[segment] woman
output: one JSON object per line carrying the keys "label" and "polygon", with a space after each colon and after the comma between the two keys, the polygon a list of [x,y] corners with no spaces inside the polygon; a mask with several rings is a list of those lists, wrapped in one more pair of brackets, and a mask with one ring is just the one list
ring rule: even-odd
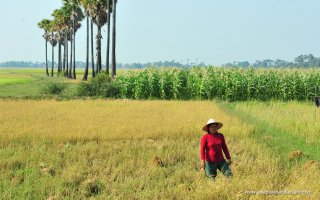
{"label": "woman", "polygon": [[[204,134],[201,139],[200,150],[201,166],[201,170],[205,172],[208,177],[214,179],[217,175],[217,169],[222,172],[226,176],[231,177],[232,173],[229,166],[232,162],[227,146],[225,142],[224,135],[217,131],[224,125],[220,122],[218,122],[213,119],[209,119],[207,123],[203,128],[203,131],[207,132],[207,134]],[[226,161],[221,151],[223,151],[227,159]]]}

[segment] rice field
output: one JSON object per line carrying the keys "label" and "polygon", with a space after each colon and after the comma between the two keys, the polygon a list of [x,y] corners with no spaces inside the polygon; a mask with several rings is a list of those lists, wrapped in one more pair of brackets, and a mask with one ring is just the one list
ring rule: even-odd
{"label": "rice field", "polygon": [[[315,110],[314,104],[297,102],[243,102],[231,103],[216,101],[175,101],[155,100],[151,101],[121,100],[89,100],[56,101],[52,100],[0,100],[0,107],[0,199],[7,199],[171,199],[320,199],[320,190],[318,184],[320,177],[319,151],[315,150],[319,143],[319,123],[311,120]],[[235,177],[228,179],[219,174],[216,180],[208,180],[200,170],[199,142],[203,133],[201,129],[206,122],[211,117],[223,122],[225,126],[220,130],[225,136],[233,162],[231,167]],[[296,192],[296,194],[266,195],[262,191],[279,191]],[[297,139],[300,143],[296,144]]]}
{"label": "rice field", "polygon": [[20,76],[16,77],[18,76],[8,76],[10,77],[6,76],[7,77],[0,76],[0,85],[9,84],[17,84],[31,82],[32,80],[32,78],[28,77]]}
{"label": "rice field", "polygon": [[[46,77],[44,69],[32,68],[0,68],[0,97],[4,98],[11,97],[9,98],[26,97],[41,97],[41,87],[49,80],[60,80],[60,77]],[[75,83],[79,83],[80,80],[69,80],[67,79],[64,81],[71,84]]]}

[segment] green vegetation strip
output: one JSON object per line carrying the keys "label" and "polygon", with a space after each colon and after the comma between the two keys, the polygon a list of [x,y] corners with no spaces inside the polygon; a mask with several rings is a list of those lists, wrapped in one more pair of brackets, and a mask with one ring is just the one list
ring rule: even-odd
{"label": "green vegetation strip", "polygon": [[[294,164],[299,164],[303,163],[307,160],[320,160],[320,144],[308,144],[305,139],[291,134],[285,131],[266,122],[260,118],[256,118],[249,113],[237,110],[235,106],[235,103],[231,103],[219,101],[218,103],[219,107],[229,114],[237,117],[245,123],[254,125],[254,129],[252,132],[251,137],[255,139],[259,142],[274,150],[274,153],[280,157],[282,165],[290,167]],[[304,154],[303,155],[295,157],[292,155],[293,152],[297,152],[300,151]],[[293,156],[291,159],[289,155]]]}
{"label": "green vegetation strip", "polygon": [[212,99],[216,99],[234,101],[261,100],[282,100],[286,101],[291,100],[300,100],[298,101],[312,100],[316,94],[320,94],[320,70],[282,69],[255,69],[253,68],[243,69],[223,68],[209,67],[195,67],[186,69],[166,68],[164,69],[152,68],[136,71],[131,71],[122,75],[118,75],[114,82],[120,92],[119,98],[142,99]]}
{"label": "green vegetation strip", "polygon": [[16,84],[28,83],[32,81],[32,78],[12,78],[10,79],[4,79],[0,80],[0,85],[3,85]]}

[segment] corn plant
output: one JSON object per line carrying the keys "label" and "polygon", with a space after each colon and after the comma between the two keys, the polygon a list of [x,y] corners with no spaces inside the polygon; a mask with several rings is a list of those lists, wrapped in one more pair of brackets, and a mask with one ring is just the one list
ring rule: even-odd
{"label": "corn plant", "polygon": [[153,68],[129,72],[118,76],[115,83],[120,91],[119,93],[121,98],[144,99],[219,99],[233,101],[260,100],[260,101],[275,100],[281,100],[285,101],[292,100],[297,100],[301,101],[312,100],[315,96],[320,94],[320,70],[315,69],[311,70],[297,69],[256,69],[252,68],[244,69],[229,68],[203,67],[195,67],[188,69],[167,68],[161,69],[157,68]]}

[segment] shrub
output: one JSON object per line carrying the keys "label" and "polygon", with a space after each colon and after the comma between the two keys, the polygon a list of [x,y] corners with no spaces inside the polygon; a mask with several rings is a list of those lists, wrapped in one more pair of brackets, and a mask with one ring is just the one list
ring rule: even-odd
{"label": "shrub", "polygon": [[80,96],[88,96],[107,97],[118,97],[119,93],[119,91],[115,84],[114,84],[112,78],[107,75],[104,73],[100,73],[95,77],[91,79],[87,82],[81,82],[78,87],[77,90],[77,95]]}
{"label": "shrub", "polygon": [[42,95],[43,94],[50,94],[55,95],[59,94],[65,90],[68,86],[67,83],[64,82],[60,80],[50,80],[44,84],[41,88]]}

